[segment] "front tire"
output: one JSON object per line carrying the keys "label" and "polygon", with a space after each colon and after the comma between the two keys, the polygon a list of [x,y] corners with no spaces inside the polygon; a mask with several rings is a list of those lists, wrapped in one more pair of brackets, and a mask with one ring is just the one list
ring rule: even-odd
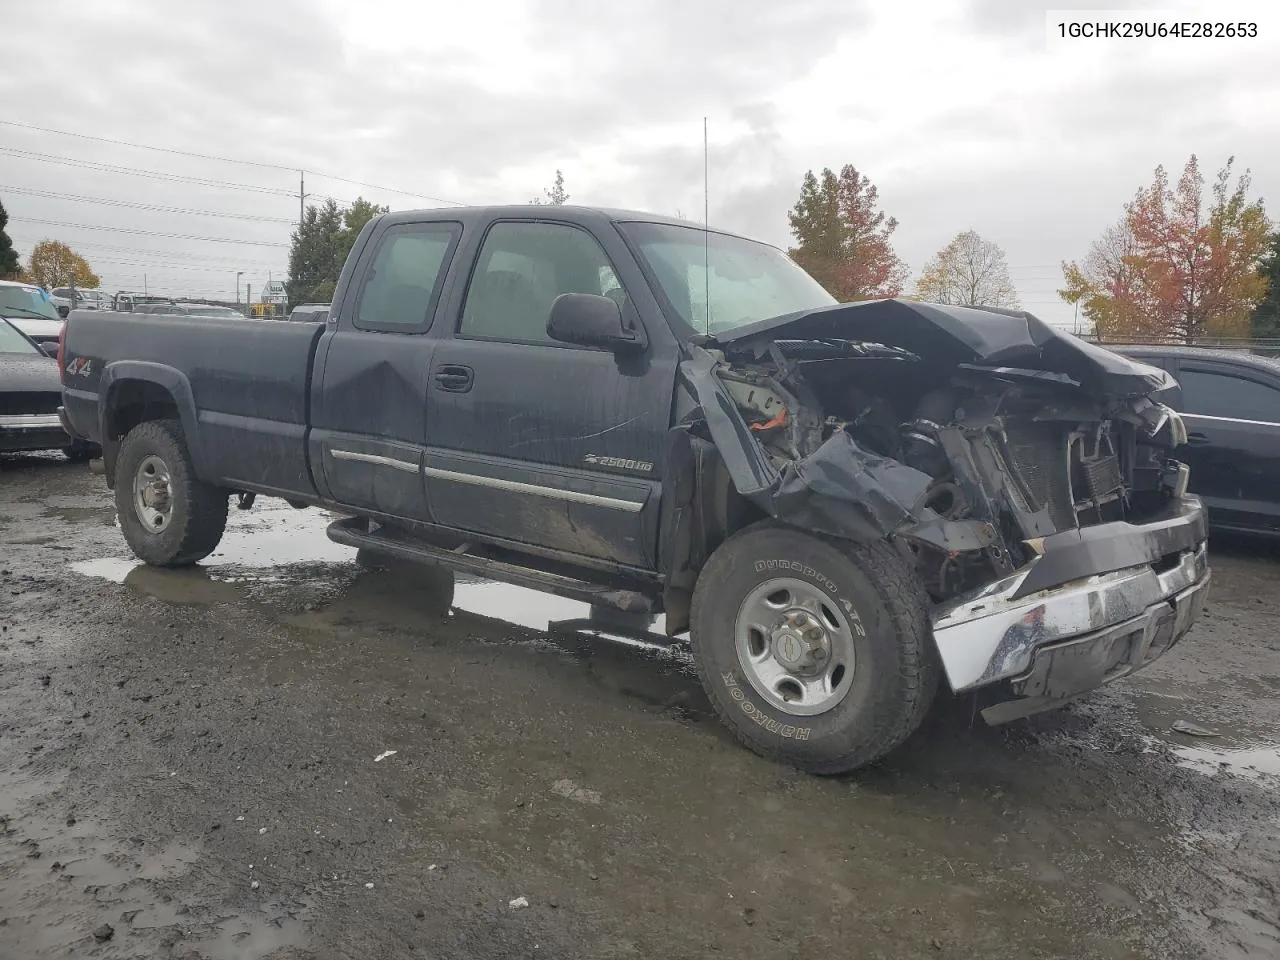
{"label": "front tire", "polygon": [[885,541],[859,545],[828,540],[768,522],[748,528],[719,546],[701,572],[694,593],[691,615],[691,643],[701,681],[719,716],[749,749],[816,774],[840,774],[874,762],[903,743],[921,725],[937,689],[940,671],[921,588],[911,566]]}
{"label": "front tire", "polygon": [[175,420],[147,421],[133,428],[123,440],[117,462],[115,495],[118,517],[124,536],[135,555],[149,565],[164,567],[188,566],[206,557],[219,545],[228,517],[228,492],[197,479],[180,423]]}

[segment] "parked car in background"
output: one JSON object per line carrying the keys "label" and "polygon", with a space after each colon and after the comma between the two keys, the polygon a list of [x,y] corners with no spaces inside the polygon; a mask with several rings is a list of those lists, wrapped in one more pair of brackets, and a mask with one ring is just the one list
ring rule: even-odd
{"label": "parked car in background", "polygon": [[50,292],[50,298],[61,317],[65,318],[71,309],[105,310],[111,309],[112,299],[110,295],[101,290],[87,290],[70,287],[55,287]]}
{"label": "parked car in background", "polygon": [[1179,450],[1179,458],[1191,467],[1190,489],[1200,496],[1207,509],[1210,528],[1255,534],[1280,535],[1280,361],[1241,352],[1194,347],[1109,345],[1109,349],[1168,371],[1179,383],[1159,398],[1180,413],[1187,425],[1187,445]]}
{"label": "parked car in background", "polygon": [[111,309],[122,312],[133,312],[137,306],[144,304],[163,304],[172,306],[176,303],[172,298],[142,294],[133,292],[121,291],[114,296]]}
{"label": "parked car in background", "polygon": [[185,315],[195,317],[220,317],[240,319],[246,319],[244,312],[233,308],[214,304],[190,303],[183,303],[178,305]]}
{"label": "parked car in background", "polygon": [[58,411],[61,404],[61,386],[58,363],[9,321],[0,319],[0,453],[61,449],[72,460],[84,460],[96,455],[98,451],[95,445],[73,440],[63,427]]}
{"label": "parked car in background", "polygon": [[166,303],[139,303],[130,311],[120,311],[138,314],[160,315],[175,317],[218,317],[238,319],[245,319],[244,314],[238,310],[218,305],[194,303]]}
{"label": "parked car in background", "polygon": [[10,320],[14,326],[39,345],[56,344],[63,325],[63,319],[58,313],[47,292],[42,288],[33,284],[10,281],[0,281],[0,318]]}
{"label": "parked car in background", "polygon": [[288,317],[288,321],[311,322],[326,322],[330,304],[301,304],[293,308]]}

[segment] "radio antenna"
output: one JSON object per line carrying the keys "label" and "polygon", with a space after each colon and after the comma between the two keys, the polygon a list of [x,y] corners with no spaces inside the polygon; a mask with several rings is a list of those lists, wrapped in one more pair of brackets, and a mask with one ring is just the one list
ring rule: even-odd
{"label": "radio antenna", "polygon": [[704,293],[706,313],[706,334],[710,336],[711,316],[711,304],[709,294],[709,171],[708,118],[704,115]]}

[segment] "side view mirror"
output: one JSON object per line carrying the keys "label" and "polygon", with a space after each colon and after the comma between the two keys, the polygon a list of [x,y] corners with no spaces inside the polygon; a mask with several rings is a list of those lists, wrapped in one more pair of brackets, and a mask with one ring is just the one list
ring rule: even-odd
{"label": "side view mirror", "polygon": [[56,359],[58,355],[58,344],[55,342],[47,342],[39,344],[41,349],[48,357]]}
{"label": "side view mirror", "polygon": [[637,332],[624,328],[621,307],[612,299],[604,296],[578,293],[567,293],[561,295],[553,302],[547,324],[547,333],[553,340],[580,345],[601,347],[616,351],[639,350],[645,347],[644,337]]}

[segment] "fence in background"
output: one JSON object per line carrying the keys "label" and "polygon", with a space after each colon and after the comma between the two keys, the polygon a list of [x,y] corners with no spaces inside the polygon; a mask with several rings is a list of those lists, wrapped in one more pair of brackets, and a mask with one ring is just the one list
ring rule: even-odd
{"label": "fence in background", "polygon": [[1091,334],[1081,335],[1082,339],[1104,346],[1137,345],[1183,346],[1246,352],[1268,357],[1280,357],[1280,338],[1228,337],[1197,337],[1189,341],[1172,338],[1138,336],[1112,339],[1100,338]]}

